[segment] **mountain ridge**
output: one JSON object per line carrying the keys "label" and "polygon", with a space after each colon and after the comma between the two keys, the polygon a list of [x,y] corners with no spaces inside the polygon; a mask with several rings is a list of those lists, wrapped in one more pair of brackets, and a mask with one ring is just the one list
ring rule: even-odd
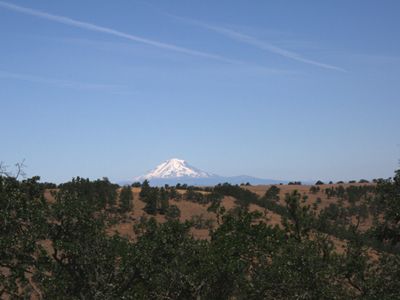
{"label": "mountain ridge", "polygon": [[141,181],[148,180],[151,185],[160,186],[167,184],[172,185],[176,185],[177,183],[202,186],[213,185],[226,182],[233,184],[249,183],[254,185],[287,183],[286,181],[271,179],[264,179],[246,175],[232,176],[222,176],[204,171],[191,165],[182,159],[176,158],[167,160],[157,166],[146,174],[141,176],[135,177],[133,181]]}
{"label": "mountain ridge", "polygon": [[162,163],[145,175],[134,178],[137,180],[145,180],[145,179],[149,180],[157,178],[178,178],[182,177],[197,178],[206,178],[211,177],[217,175],[210,173],[206,172],[188,164],[185,160],[176,158],[171,159],[167,160]]}

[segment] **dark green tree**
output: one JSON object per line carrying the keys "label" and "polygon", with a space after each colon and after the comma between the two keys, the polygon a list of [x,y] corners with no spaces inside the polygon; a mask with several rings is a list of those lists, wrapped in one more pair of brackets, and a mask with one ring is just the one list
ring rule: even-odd
{"label": "dark green tree", "polygon": [[151,190],[151,188],[148,180],[144,180],[142,184],[141,185],[141,190],[139,194],[141,200],[144,201],[146,201],[145,200],[149,194]]}
{"label": "dark green tree", "polygon": [[165,216],[167,220],[179,220],[181,213],[179,208],[175,205],[171,205],[167,208]]}
{"label": "dark green tree", "polygon": [[266,191],[266,192],[264,196],[265,199],[273,201],[279,201],[279,196],[280,190],[277,186],[273,185]]}
{"label": "dark green tree", "polygon": [[124,266],[125,257],[132,251],[127,241],[117,236],[110,236],[106,235],[107,221],[107,214],[102,209],[95,205],[97,198],[87,197],[88,180],[78,178],[62,186],[55,196],[55,202],[51,207],[49,221],[49,230],[46,238],[50,243],[51,247],[40,255],[41,264],[34,276],[35,281],[42,292],[43,298],[48,299],[107,299],[118,298],[125,290],[124,286],[128,277],[131,284],[133,276]]}
{"label": "dark green tree", "polygon": [[374,203],[378,210],[375,221],[374,232],[376,237],[383,242],[395,246],[400,244],[400,170],[397,170],[393,179],[384,180],[377,183],[377,194]]}
{"label": "dark green tree", "polygon": [[139,188],[143,185],[139,182],[135,182],[134,183],[133,182],[131,186],[133,187],[138,187]]}
{"label": "dark green tree", "polygon": [[37,242],[40,240],[44,240],[47,228],[48,207],[43,195],[43,190],[38,182],[40,177],[34,177],[26,180],[20,181],[16,178],[11,176],[0,176],[0,298],[4,297],[13,299],[26,298],[35,293],[35,286],[28,280],[28,276],[33,274],[40,262],[37,254],[45,249]]}
{"label": "dark green tree", "polygon": [[161,214],[165,214],[169,206],[169,196],[167,191],[163,187],[160,189],[159,198],[159,213]]}
{"label": "dark green tree", "polygon": [[103,179],[94,181],[92,184],[94,185],[94,193],[96,193],[96,198],[100,201],[105,208],[106,205],[110,206],[114,206],[116,204],[117,198],[117,191],[118,185],[114,184],[111,183],[108,179],[109,178],[104,177]]}
{"label": "dark green tree", "polygon": [[311,186],[309,191],[311,192],[309,193],[316,194],[320,191],[320,187],[318,186],[313,185],[315,186]]}
{"label": "dark green tree", "polygon": [[144,210],[145,212],[151,215],[155,215],[157,212],[159,200],[159,189],[157,188],[150,188],[148,193],[147,191],[147,196],[143,199],[145,199],[146,206],[145,204]]}
{"label": "dark green tree", "polygon": [[120,208],[122,212],[127,212],[132,210],[133,206],[133,195],[132,190],[130,186],[123,186],[120,192]]}
{"label": "dark green tree", "polygon": [[283,221],[284,226],[289,233],[294,236],[297,240],[301,241],[305,238],[308,238],[310,230],[312,229],[314,217],[311,212],[310,206],[305,204],[308,196],[302,196],[296,189],[292,193],[286,194],[285,199],[286,206],[287,212],[287,216],[284,216]]}

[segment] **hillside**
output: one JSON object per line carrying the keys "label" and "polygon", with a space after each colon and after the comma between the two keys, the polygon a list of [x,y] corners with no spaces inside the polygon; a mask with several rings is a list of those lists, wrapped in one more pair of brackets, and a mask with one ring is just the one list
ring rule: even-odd
{"label": "hillside", "polygon": [[374,183],[305,186],[301,185],[268,185],[258,186],[225,184],[207,187],[181,186],[151,187],[146,180],[138,186],[118,186],[105,179],[93,181],[79,177],[55,187],[51,184],[40,184],[37,177],[19,182],[11,177],[0,177],[0,191],[2,207],[2,257],[0,269],[2,298],[26,296],[33,299],[65,297],[91,298],[143,298],[153,294],[155,299],[164,299],[167,292],[173,299],[296,298],[303,294],[305,298],[332,299],[367,298],[376,299],[376,295],[393,300],[398,293],[400,264],[399,251],[399,236],[396,216],[400,183],[400,171],[395,178]]}
{"label": "hillside", "polygon": [[[274,203],[278,206],[274,209],[269,209],[257,203],[249,203],[248,208],[250,212],[260,212],[263,216],[262,218],[265,223],[272,226],[276,225],[282,227],[283,216],[280,212],[280,209],[285,209],[285,196],[297,190],[305,200],[301,205],[309,205],[318,215],[322,212],[327,211],[333,207],[341,207],[348,210],[351,205],[347,200],[342,199],[336,195],[332,196],[327,195],[327,190],[344,189],[375,189],[376,184],[372,183],[345,183],[343,184],[325,184],[316,186],[310,185],[268,185],[242,186],[241,188],[249,191],[262,198],[271,187],[279,187],[278,198]],[[198,203],[186,199],[185,196],[187,189],[182,188],[177,191],[180,196],[179,199],[170,199],[168,204],[177,206],[180,212],[179,222],[192,221],[208,224],[201,224],[190,230],[195,238],[204,239],[210,239],[209,230],[217,228],[217,218],[216,213],[208,210],[212,203]],[[153,215],[146,213],[144,209],[146,204],[140,197],[141,188],[131,188],[133,196],[132,205],[133,209],[122,216],[118,222],[107,230],[111,234],[114,232],[131,239],[135,237],[134,229],[134,225],[139,223],[142,218],[148,218],[153,217],[160,223],[166,222],[166,218],[164,214],[157,214]],[[373,222],[373,217],[369,215],[358,219],[356,214],[348,217],[348,225],[357,225],[359,232],[365,232],[372,228]],[[235,197],[226,195],[222,197],[221,205],[227,212],[232,211],[240,205]],[[369,204],[364,194],[357,199],[357,207],[362,207]],[[45,194],[47,200],[53,203],[54,199],[51,191],[47,190]],[[343,242],[336,238],[337,251],[342,251]],[[202,190],[213,188],[211,187],[197,188],[197,192],[206,195],[210,193]],[[313,188],[319,189],[313,192]],[[335,238],[334,234],[329,236]]]}

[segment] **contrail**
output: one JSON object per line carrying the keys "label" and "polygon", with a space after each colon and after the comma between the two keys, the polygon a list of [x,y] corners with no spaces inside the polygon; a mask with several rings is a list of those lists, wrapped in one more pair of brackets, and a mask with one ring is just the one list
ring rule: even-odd
{"label": "contrail", "polygon": [[80,21],[67,17],[51,14],[38,10],[15,5],[4,1],[0,1],[0,7],[24,14],[29,15],[59,23],[92,31],[99,32],[130,40],[136,42],[153,46],[159,48],[205,58],[217,60],[229,63],[238,64],[238,63],[242,64],[243,62],[231,59],[218,55],[210,53],[194,50],[188,48],[177,46],[177,45],[160,42],[135,35],[130,34],[120,31],[90,23]]}
{"label": "contrail", "polygon": [[251,36],[229,29],[223,27],[215,26],[210,25],[205,23],[190,19],[169,14],[166,13],[166,15],[179,20],[213,31],[234,40],[254,46],[260,49],[268,51],[290,59],[298,61],[323,68],[337,71],[346,72],[343,68],[320,62],[306,58],[297,53],[281,48]]}

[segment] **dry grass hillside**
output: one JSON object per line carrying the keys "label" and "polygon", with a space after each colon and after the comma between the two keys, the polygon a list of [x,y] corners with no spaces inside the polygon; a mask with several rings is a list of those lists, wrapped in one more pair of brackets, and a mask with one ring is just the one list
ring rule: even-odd
{"label": "dry grass hillside", "polygon": [[[331,204],[337,204],[340,200],[336,197],[328,197],[324,190],[328,188],[334,188],[340,186],[346,188],[350,186],[363,186],[372,184],[362,184],[357,183],[353,184],[331,184],[319,185],[319,191],[315,192],[310,192],[311,185],[279,185],[279,199],[276,203],[284,207],[285,205],[285,195],[296,190],[302,195],[307,197],[305,204],[312,206],[313,204],[318,202],[316,209],[317,213]],[[116,232],[129,238],[134,238],[135,236],[133,227],[144,217],[152,217],[144,211],[145,203],[141,201],[139,195],[141,188],[132,188],[133,196],[133,208],[131,212],[125,214],[118,222],[109,229],[110,234]],[[212,227],[217,226],[217,218],[215,213],[208,211],[210,204],[201,204],[188,201],[183,199],[179,200],[170,200],[168,204],[177,206],[181,212],[180,217],[180,221],[189,221],[195,218],[200,218],[204,220],[208,220]],[[263,215],[264,220],[267,224],[282,226],[282,216],[275,212],[271,211],[252,203],[248,206],[250,211],[260,211]],[[266,192],[272,185],[259,185],[255,186],[241,186],[246,189],[256,194],[260,197],[264,196]],[[238,205],[235,198],[230,196],[225,196],[220,204],[228,211],[234,209]],[[192,233],[195,238],[204,239],[209,238],[209,228],[193,228]],[[373,220],[367,219],[361,221],[359,225],[359,230],[367,230],[371,225]],[[165,215],[158,214],[154,216],[157,221],[162,222],[166,222]],[[45,192],[45,196],[50,202],[55,201],[49,190]],[[182,195],[187,191],[183,190],[177,190]],[[344,201],[343,206],[349,205]],[[201,193],[205,194],[208,192],[200,191]],[[358,222],[354,219],[354,223]]]}

